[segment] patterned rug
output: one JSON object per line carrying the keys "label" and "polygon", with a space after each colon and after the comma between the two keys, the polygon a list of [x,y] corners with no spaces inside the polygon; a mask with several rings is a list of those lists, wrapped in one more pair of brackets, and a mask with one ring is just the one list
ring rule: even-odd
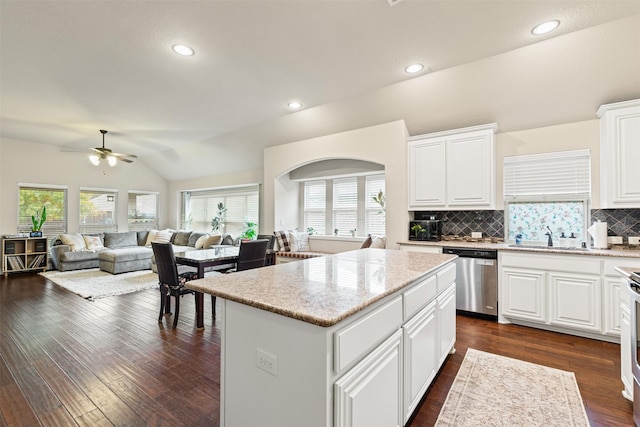
{"label": "patterned rug", "polygon": [[58,271],[50,271],[38,273],[58,285],[89,300],[93,300],[110,296],[130,293],[158,287],[158,275],[150,270],[144,270],[115,275],[95,269],[89,269],[64,272]]}
{"label": "patterned rug", "polygon": [[449,426],[463,427],[490,426],[549,426],[568,427],[589,425],[574,373],[525,362],[469,348],[440,413],[436,425],[440,427]]}

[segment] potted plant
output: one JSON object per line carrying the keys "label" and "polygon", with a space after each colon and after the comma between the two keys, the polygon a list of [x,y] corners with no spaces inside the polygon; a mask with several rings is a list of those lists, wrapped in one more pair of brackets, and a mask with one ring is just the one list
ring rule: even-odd
{"label": "potted plant", "polygon": [[372,197],[373,201],[378,204],[381,208],[381,211],[377,213],[382,213],[385,211],[386,205],[385,195],[383,191],[379,190],[378,194]]}
{"label": "potted plant", "polygon": [[256,231],[257,224],[251,221],[245,220],[243,223],[244,230],[240,235],[240,239],[243,240],[252,240],[256,238],[257,234],[257,229]]}
{"label": "potted plant", "polygon": [[210,231],[214,232],[220,230],[222,233],[222,229],[224,226],[224,216],[227,210],[227,209],[222,202],[219,202],[217,206],[218,210],[217,215],[216,217],[212,218],[211,222],[212,230]]}
{"label": "potted plant", "polygon": [[32,226],[30,236],[33,237],[42,237],[42,230],[41,232],[42,227],[46,221],[47,218],[46,213],[46,206],[43,206],[42,212],[40,215],[39,211],[36,211],[36,214],[31,216],[32,222]]}

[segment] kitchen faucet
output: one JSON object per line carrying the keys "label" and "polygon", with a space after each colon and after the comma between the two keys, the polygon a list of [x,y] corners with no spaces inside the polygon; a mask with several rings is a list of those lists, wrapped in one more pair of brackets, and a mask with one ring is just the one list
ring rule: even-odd
{"label": "kitchen faucet", "polygon": [[547,245],[548,247],[552,247],[553,245],[552,234],[552,230],[551,230],[548,225],[546,228],[549,230],[545,235],[548,236],[548,241]]}

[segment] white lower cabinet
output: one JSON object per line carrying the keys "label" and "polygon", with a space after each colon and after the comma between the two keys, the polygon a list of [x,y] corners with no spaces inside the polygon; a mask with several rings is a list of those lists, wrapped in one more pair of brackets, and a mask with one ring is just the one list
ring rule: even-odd
{"label": "white lower cabinet", "polygon": [[[620,344],[621,358],[621,379],[624,387],[622,392],[623,396],[629,400],[633,401],[633,382],[631,350],[631,324],[630,299],[625,289],[623,289],[624,292],[621,296],[619,305],[621,316],[621,340]],[[621,278],[621,285],[626,288],[626,280]]]}
{"label": "white lower cabinet", "polygon": [[621,284],[620,278],[610,277],[605,276],[603,283],[603,305],[605,308],[603,322],[603,332],[608,335],[619,336],[621,335],[621,329],[622,315],[620,301],[622,294],[625,290]]}
{"label": "white lower cabinet", "polygon": [[544,272],[535,270],[524,269],[508,267],[503,267],[501,275],[501,295],[499,307],[501,307],[502,314],[509,317],[522,319],[535,322],[544,322],[546,317],[545,308],[546,291]]}
{"label": "white lower cabinet", "polygon": [[403,327],[405,375],[404,380],[404,395],[405,399],[404,416],[404,422],[407,421],[419,403],[438,370],[438,331],[436,313],[436,301],[433,301]]}
{"label": "white lower cabinet", "polygon": [[596,332],[601,332],[601,312],[602,304],[601,295],[600,276],[580,275],[581,274],[549,272],[548,276],[549,300],[549,324]]}
{"label": "white lower cabinet", "polygon": [[388,339],[380,345],[371,353],[351,369],[339,380],[334,384],[335,404],[335,427],[370,426],[400,426],[404,424],[402,413],[402,331],[398,330]]}

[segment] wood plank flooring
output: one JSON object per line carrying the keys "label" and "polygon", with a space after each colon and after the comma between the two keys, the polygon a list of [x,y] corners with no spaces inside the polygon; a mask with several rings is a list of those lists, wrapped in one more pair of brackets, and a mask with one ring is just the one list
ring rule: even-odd
{"label": "wood plank flooring", "polygon": [[[34,274],[16,274],[0,280],[0,426],[143,426],[194,426],[219,424],[220,334],[210,316],[205,316],[205,331],[196,331],[193,299],[189,295],[183,298],[178,329],[171,330],[171,315],[158,324],[159,295],[156,289],[89,302]],[[458,316],[456,353],[450,356],[410,423],[412,427],[433,426],[468,347],[575,372],[588,415],[592,426],[633,426],[631,403],[621,396],[619,345],[467,317]],[[206,299],[205,312],[209,312],[210,299]]]}

